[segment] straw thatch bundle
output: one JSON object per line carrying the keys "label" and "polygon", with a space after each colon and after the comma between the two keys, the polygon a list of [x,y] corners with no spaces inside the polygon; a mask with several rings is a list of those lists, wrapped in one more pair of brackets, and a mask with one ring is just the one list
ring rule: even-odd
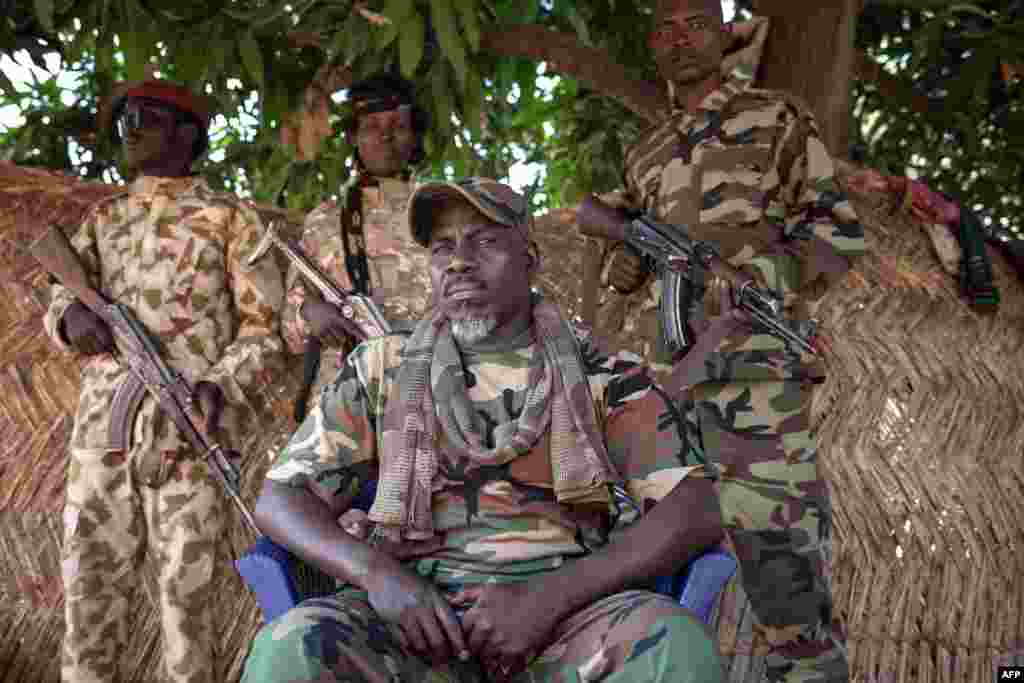
{"label": "straw thatch bundle", "polygon": [[855,669],[869,681],[989,681],[997,659],[1024,655],[1024,499],[1019,495],[1024,479],[1024,427],[1020,407],[1024,394],[1024,291],[1014,269],[1000,254],[989,248],[1002,301],[997,315],[978,315],[966,305],[955,282],[942,269],[922,226],[904,213],[894,213],[894,197],[852,194],[867,231],[872,252],[823,302],[824,326],[830,335],[829,379],[816,398],[815,410],[824,466],[832,487],[837,542],[833,587],[838,609],[846,620]]}
{"label": "straw thatch bundle", "polygon": [[[832,485],[835,522],[834,590],[837,609],[847,626],[855,679],[874,683],[932,681],[967,683],[988,680],[998,657],[1007,662],[1024,643],[1024,506],[1018,493],[1024,484],[1024,432],[1019,407],[1024,397],[1024,292],[1007,263],[991,251],[1003,300],[998,314],[986,318],[971,311],[958,294],[956,283],[943,272],[920,225],[897,211],[889,196],[853,194],[873,250],[823,304],[823,328],[830,345],[828,381],[817,394],[815,410],[824,467]],[[40,321],[46,299],[45,278],[17,248],[49,219],[72,226],[90,202],[110,190],[46,172],[27,171],[0,162],[0,271],[6,274],[0,311],[0,424],[0,477],[0,636],[0,682],[58,681],[57,649],[61,630],[58,540],[65,443],[77,394],[77,363],[55,353],[41,336]],[[225,681],[235,681],[258,621],[255,606],[228,565],[252,540],[235,518],[224,544],[217,613]],[[571,228],[571,211],[539,220],[537,238],[545,257],[538,285],[573,313],[579,312],[585,244]],[[760,645],[741,600],[731,588],[723,601],[719,632],[723,650],[732,657],[732,681],[760,680],[747,654]],[[267,431],[251,436],[244,484],[253,498],[269,454],[291,429],[287,416],[296,373],[293,365],[270,412]],[[135,681],[154,680],[160,646],[151,575],[147,578],[127,663]],[[618,329],[598,330],[614,341]]]}

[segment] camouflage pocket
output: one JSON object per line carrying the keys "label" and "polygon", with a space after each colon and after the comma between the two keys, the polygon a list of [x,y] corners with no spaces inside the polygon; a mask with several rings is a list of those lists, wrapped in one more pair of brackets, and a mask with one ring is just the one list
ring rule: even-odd
{"label": "camouflage pocket", "polygon": [[133,432],[133,442],[130,452],[135,475],[142,484],[152,488],[158,487],[167,481],[177,461],[187,456],[187,449],[177,429],[166,415],[156,406],[148,405],[154,399],[147,397],[137,417]]}

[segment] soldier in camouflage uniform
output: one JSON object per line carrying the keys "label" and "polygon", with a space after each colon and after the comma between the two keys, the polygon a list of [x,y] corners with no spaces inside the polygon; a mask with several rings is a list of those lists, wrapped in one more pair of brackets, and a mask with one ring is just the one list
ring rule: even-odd
{"label": "soldier in camouflage uniform", "polygon": [[[671,115],[647,131],[626,154],[626,186],[634,204],[658,221],[687,226],[691,237],[716,243],[724,259],[783,296],[787,314],[796,319],[811,318],[826,288],[839,280],[865,248],[862,227],[835,180],[832,162],[820,139],[813,116],[804,104],[786,93],[751,88],[749,82],[721,77],[722,47],[726,39],[718,0],[662,0],[649,43],[673,97]],[[753,660],[745,665],[759,667],[770,681],[847,681],[849,676],[844,638],[834,613],[826,574],[830,543],[830,514],[827,488],[818,471],[816,447],[810,424],[811,391],[824,379],[819,362],[790,353],[779,340],[749,327],[721,339],[682,406],[690,435],[720,467],[719,497],[730,543],[740,562],[739,603],[748,600],[755,619],[752,628]],[[613,317],[623,321],[619,335],[632,336],[642,352],[664,355],[657,316],[660,287],[637,256],[620,244],[610,250],[603,269],[610,284],[625,295],[607,291],[597,326]],[[699,334],[732,300],[726,284],[713,279],[702,300],[688,310],[690,326]],[[609,315],[616,306],[625,309],[625,315]]]}
{"label": "soldier in camouflage uniform", "polygon": [[[79,683],[116,681],[127,642],[141,562],[148,549],[157,563],[166,680],[184,683],[217,682],[210,609],[216,543],[224,528],[221,494],[200,453],[195,453],[151,396],[144,394],[135,408],[118,409],[134,380],[123,361],[116,358],[110,328],[57,283],[45,319],[46,330],[58,346],[93,356],[83,369],[82,388],[71,442],[66,497],[62,572],[65,590],[66,626],[62,658],[62,679]],[[202,180],[188,173],[192,162],[205,149],[209,109],[185,88],[164,82],[148,81],[124,89],[114,105],[127,169],[138,176],[125,192],[94,207],[70,239],[99,292],[128,306],[159,344],[167,363],[190,383],[208,426],[223,431],[227,444],[240,444],[241,420],[271,387],[269,370],[280,358],[279,316],[283,297],[282,277],[270,258],[251,268],[246,262],[263,232],[257,215],[232,198],[213,193]]]}
{"label": "soldier in camouflage uniform", "polygon": [[[410,205],[410,224],[417,241],[428,246],[438,306],[407,337],[392,335],[366,341],[349,355],[341,373],[271,467],[255,514],[267,534],[346,585],[334,596],[309,600],[262,628],[247,662],[243,681],[475,682],[530,681],[722,681],[721,664],[712,638],[698,619],[668,597],[643,590],[658,576],[671,574],[722,536],[721,522],[711,483],[695,451],[684,448],[671,404],[634,354],[605,355],[582,333],[570,327],[554,306],[530,294],[530,279],[540,261],[529,239],[526,199],[495,180],[472,179],[456,183],[432,183],[418,188]],[[365,521],[373,527],[367,543],[343,530],[336,521],[368,478],[378,479],[377,495]]]}
{"label": "soldier in camouflage uniform", "polygon": [[[349,92],[354,112],[347,131],[356,150],[356,173],[341,193],[341,202],[330,200],[316,207],[306,218],[300,245],[341,287],[369,292],[393,327],[399,329],[418,320],[428,307],[430,291],[426,252],[412,241],[406,230],[406,207],[411,192],[410,169],[423,159],[423,137],[426,126],[426,115],[414,104],[411,84],[394,76],[379,76],[353,86]],[[344,330],[344,320],[337,308],[323,301],[293,266],[286,278],[287,293],[283,321],[284,338],[289,352],[320,355],[316,379],[298,397],[297,416],[305,415],[307,395],[311,406],[317,402],[322,389],[340,370],[343,359],[353,345]],[[355,223],[347,259],[343,238],[342,221],[359,214]],[[352,282],[360,277],[360,250],[365,245],[368,282]]]}

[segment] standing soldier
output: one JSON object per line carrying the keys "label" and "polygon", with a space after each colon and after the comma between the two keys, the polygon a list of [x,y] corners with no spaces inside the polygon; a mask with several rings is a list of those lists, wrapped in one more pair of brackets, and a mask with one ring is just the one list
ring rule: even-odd
{"label": "standing soldier", "polygon": [[[396,76],[382,75],[354,85],[350,91],[353,113],[345,129],[356,151],[355,174],[342,190],[342,202],[328,201],[315,208],[306,219],[300,247],[343,288],[371,295],[394,328],[399,329],[418,320],[427,309],[431,291],[426,251],[412,241],[406,228],[406,207],[412,190],[411,169],[424,158],[423,138],[427,125],[426,113],[415,104],[412,85]],[[354,346],[346,331],[345,320],[338,308],[322,300],[293,267],[286,278],[287,294],[284,312],[284,337],[290,353],[306,352],[306,383],[295,405],[298,422],[305,416],[308,398],[314,406],[324,385],[335,377],[347,352]],[[321,353],[321,341],[328,347]]]}
{"label": "standing soldier", "polygon": [[[62,569],[67,620],[62,659],[62,679],[82,683],[119,680],[118,662],[123,659],[141,560],[149,549],[157,560],[167,681],[216,682],[211,606],[216,544],[224,529],[223,501],[201,453],[194,452],[174,424],[118,358],[111,331],[102,320],[57,283],[43,324],[56,345],[92,356],[83,372],[82,389],[70,446]],[[94,207],[70,240],[98,291],[128,307],[155,340],[165,361],[186,380],[209,428],[222,431],[228,444],[240,446],[241,418],[270,389],[268,369],[280,360],[279,318],[283,292],[281,274],[269,258],[252,267],[246,263],[263,233],[258,216],[233,198],[216,194],[189,169],[206,148],[210,112],[205,101],[183,87],[156,80],[126,86],[114,102],[114,139],[121,142],[126,170],[136,176],[126,191]]]}
{"label": "standing soldier", "polygon": [[[633,201],[657,221],[686,226],[693,238],[716,243],[723,258],[784,297],[785,310],[792,319],[811,318],[826,288],[839,280],[865,248],[862,227],[836,184],[833,167],[808,107],[787,93],[751,88],[748,82],[722,78],[723,47],[728,41],[719,0],[660,0],[649,40],[660,74],[668,81],[673,110],[665,120],[648,130],[626,154],[626,186]],[[753,643],[767,681],[847,681],[849,676],[844,639],[837,625],[825,571],[830,547],[830,512],[827,488],[818,471],[810,418],[812,389],[823,380],[822,367],[786,350],[778,339],[749,328],[721,339],[692,395],[683,405],[687,430],[720,466],[719,496],[728,537],[741,564],[740,596],[745,595],[755,617]],[[668,349],[660,348],[656,314],[660,291],[641,259],[623,244],[610,251],[604,270],[609,282],[621,293],[637,292],[644,305],[628,307],[623,331],[649,342],[661,362],[669,362]],[[727,285],[713,278],[687,311],[694,333],[700,334],[732,298]]]}

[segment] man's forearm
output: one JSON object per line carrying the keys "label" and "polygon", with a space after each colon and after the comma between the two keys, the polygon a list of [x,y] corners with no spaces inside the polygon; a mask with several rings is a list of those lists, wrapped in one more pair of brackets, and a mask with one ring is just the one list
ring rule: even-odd
{"label": "man's forearm", "polygon": [[255,516],[260,529],[276,542],[284,546],[304,560],[332,576],[362,588],[367,588],[366,580],[375,569],[396,564],[395,560],[344,531],[338,524],[337,518],[349,505],[329,506],[310,490],[267,481],[256,506]]}
{"label": "man's forearm", "polygon": [[718,542],[723,537],[723,525],[718,500],[711,481],[704,479],[685,479],[647,514],[601,550],[545,577],[541,588],[556,599],[562,616],[566,616],[605,596],[647,584],[657,577],[675,573],[704,549]]}

